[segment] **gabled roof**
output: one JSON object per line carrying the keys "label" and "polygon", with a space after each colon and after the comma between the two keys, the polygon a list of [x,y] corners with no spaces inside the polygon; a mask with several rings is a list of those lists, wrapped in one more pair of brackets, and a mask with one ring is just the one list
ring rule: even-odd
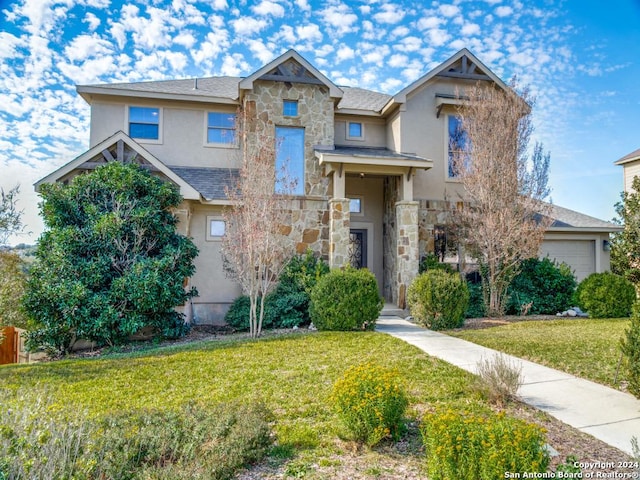
{"label": "gabled roof", "polygon": [[384,106],[387,104],[392,97],[390,95],[360,88],[356,87],[341,87],[344,92],[344,95],[338,104],[336,113],[345,113],[372,114],[379,115]]}
{"label": "gabled roof", "polygon": [[58,182],[64,177],[75,170],[91,170],[102,164],[114,161],[136,163],[152,170],[158,171],[176,184],[180,189],[180,193],[186,200],[201,200],[199,192],[138,143],[122,131],[118,132],[104,140],[87,151],[34,184],[35,190],[39,191],[40,184]]}
{"label": "gabled roof", "polygon": [[640,149],[638,149],[626,155],[620,159],[613,163],[616,165],[622,165],[633,161],[640,160]]}
{"label": "gabled roof", "polygon": [[242,79],[238,77],[210,77],[204,78],[123,83],[88,85],[76,85],[76,90],[89,104],[93,95],[115,95],[129,97],[162,99],[237,104],[239,95],[238,84]]}
{"label": "gabled roof", "polygon": [[408,95],[414,92],[436,76],[448,77],[478,81],[479,80],[489,80],[494,82],[505,90],[510,91],[509,87],[474,55],[468,49],[463,48],[447,60],[396,94],[393,98],[393,103],[405,103]]}
{"label": "gabled roof", "polygon": [[200,193],[204,199],[208,201],[217,200],[227,201],[227,191],[235,188],[238,183],[239,173],[238,169],[206,167],[196,167],[170,166],[170,169],[174,172]]}
{"label": "gabled roof", "polygon": [[260,79],[286,81],[304,83],[322,84],[329,89],[330,96],[334,98],[342,98],[344,92],[332,82],[298,53],[295,50],[291,49],[261,68],[249,76],[240,81],[239,86],[240,90],[251,90],[255,81]]}

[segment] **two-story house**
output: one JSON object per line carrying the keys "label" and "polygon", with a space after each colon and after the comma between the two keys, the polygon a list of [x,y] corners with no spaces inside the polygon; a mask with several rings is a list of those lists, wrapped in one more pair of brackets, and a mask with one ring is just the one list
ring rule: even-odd
{"label": "two-story house", "polygon": [[[222,211],[229,203],[224,189],[234,183],[241,162],[237,116],[242,112],[253,111],[256,129],[276,141],[275,163],[287,162],[289,174],[297,180],[291,224],[298,254],[310,249],[326,258],[334,268],[348,264],[368,267],[375,275],[385,300],[403,306],[406,289],[418,271],[420,257],[439,248],[451,201],[463,193],[451,165],[450,136],[457,128],[456,107],[459,101],[456,92],[478,81],[493,82],[506,90],[507,85],[465,48],[393,96],[355,87],[339,87],[292,49],[247,77],[219,77],[134,83],[77,86],[78,93],[91,105],[90,150],[36,183],[68,181],[73,176],[111,161],[135,162],[178,185],[185,201],[177,211],[182,232],[192,237],[200,250],[195,275],[189,281],[201,294],[193,303],[196,323],[220,323],[230,303],[241,293],[235,284],[224,276],[219,243],[226,230]],[[578,278],[609,268],[608,238],[615,225],[553,205],[554,222],[548,230],[540,253],[570,264]]]}

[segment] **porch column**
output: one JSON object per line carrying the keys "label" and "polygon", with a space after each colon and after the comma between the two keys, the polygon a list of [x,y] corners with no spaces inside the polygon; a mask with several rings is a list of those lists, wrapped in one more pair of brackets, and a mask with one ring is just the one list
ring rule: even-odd
{"label": "porch column", "polygon": [[349,245],[350,223],[349,200],[345,198],[333,198],[329,200],[330,222],[329,237],[329,266],[332,268],[339,268],[345,266],[349,263],[348,249]]}
{"label": "porch column", "polygon": [[396,203],[397,237],[397,246],[396,267],[397,277],[396,286],[398,307],[403,309],[406,308],[406,298],[407,290],[413,280],[418,275],[419,259],[419,247],[418,220],[419,202],[402,200]]}

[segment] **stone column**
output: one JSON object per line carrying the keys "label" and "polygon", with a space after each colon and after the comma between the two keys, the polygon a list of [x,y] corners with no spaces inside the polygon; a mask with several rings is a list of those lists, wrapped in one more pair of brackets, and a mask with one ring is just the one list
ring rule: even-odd
{"label": "stone column", "polygon": [[407,290],[413,280],[418,275],[419,261],[419,239],[418,220],[419,202],[415,201],[400,201],[396,203],[397,260],[396,264],[397,276],[397,304],[399,308],[406,309],[406,298]]}
{"label": "stone column", "polygon": [[339,268],[345,266],[349,263],[348,251],[350,230],[350,223],[349,200],[345,198],[334,198],[329,200],[330,221],[329,242],[329,264],[331,268]]}

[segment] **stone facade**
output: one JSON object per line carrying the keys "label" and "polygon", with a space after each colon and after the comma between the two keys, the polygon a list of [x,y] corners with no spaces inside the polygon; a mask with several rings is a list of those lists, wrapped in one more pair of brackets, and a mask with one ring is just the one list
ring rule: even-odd
{"label": "stone facade", "polygon": [[406,296],[407,290],[411,283],[418,273],[419,261],[418,218],[419,202],[413,201],[401,201],[396,203],[397,241],[397,288],[396,286],[397,297],[396,304],[401,308],[406,308]]}
{"label": "stone facade", "polygon": [[384,267],[383,290],[383,294],[385,298],[393,303],[397,303],[398,298],[396,286],[397,272],[397,241],[396,204],[399,198],[399,179],[396,177],[386,177],[384,184],[384,207],[383,230],[383,263]]}
{"label": "stone facade", "polygon": [[330,236],[329,247],[329,264],[331,268],[339,268],[345,266],[349,263],[349,255],[348,250],[350,239],[350,224],[349,199],[333,199],[329,200],[330,214],[330,225],[329,232]]}
{"label": "stone facade", "polygon": [[435,251],[435,246],[434,242],[435,236],[435,228],[439,225],[447,225],[451,223],[451,203],[444,200],[424,200],[419,200],[418,224],[419,226],[419,250],[421,256]]}

